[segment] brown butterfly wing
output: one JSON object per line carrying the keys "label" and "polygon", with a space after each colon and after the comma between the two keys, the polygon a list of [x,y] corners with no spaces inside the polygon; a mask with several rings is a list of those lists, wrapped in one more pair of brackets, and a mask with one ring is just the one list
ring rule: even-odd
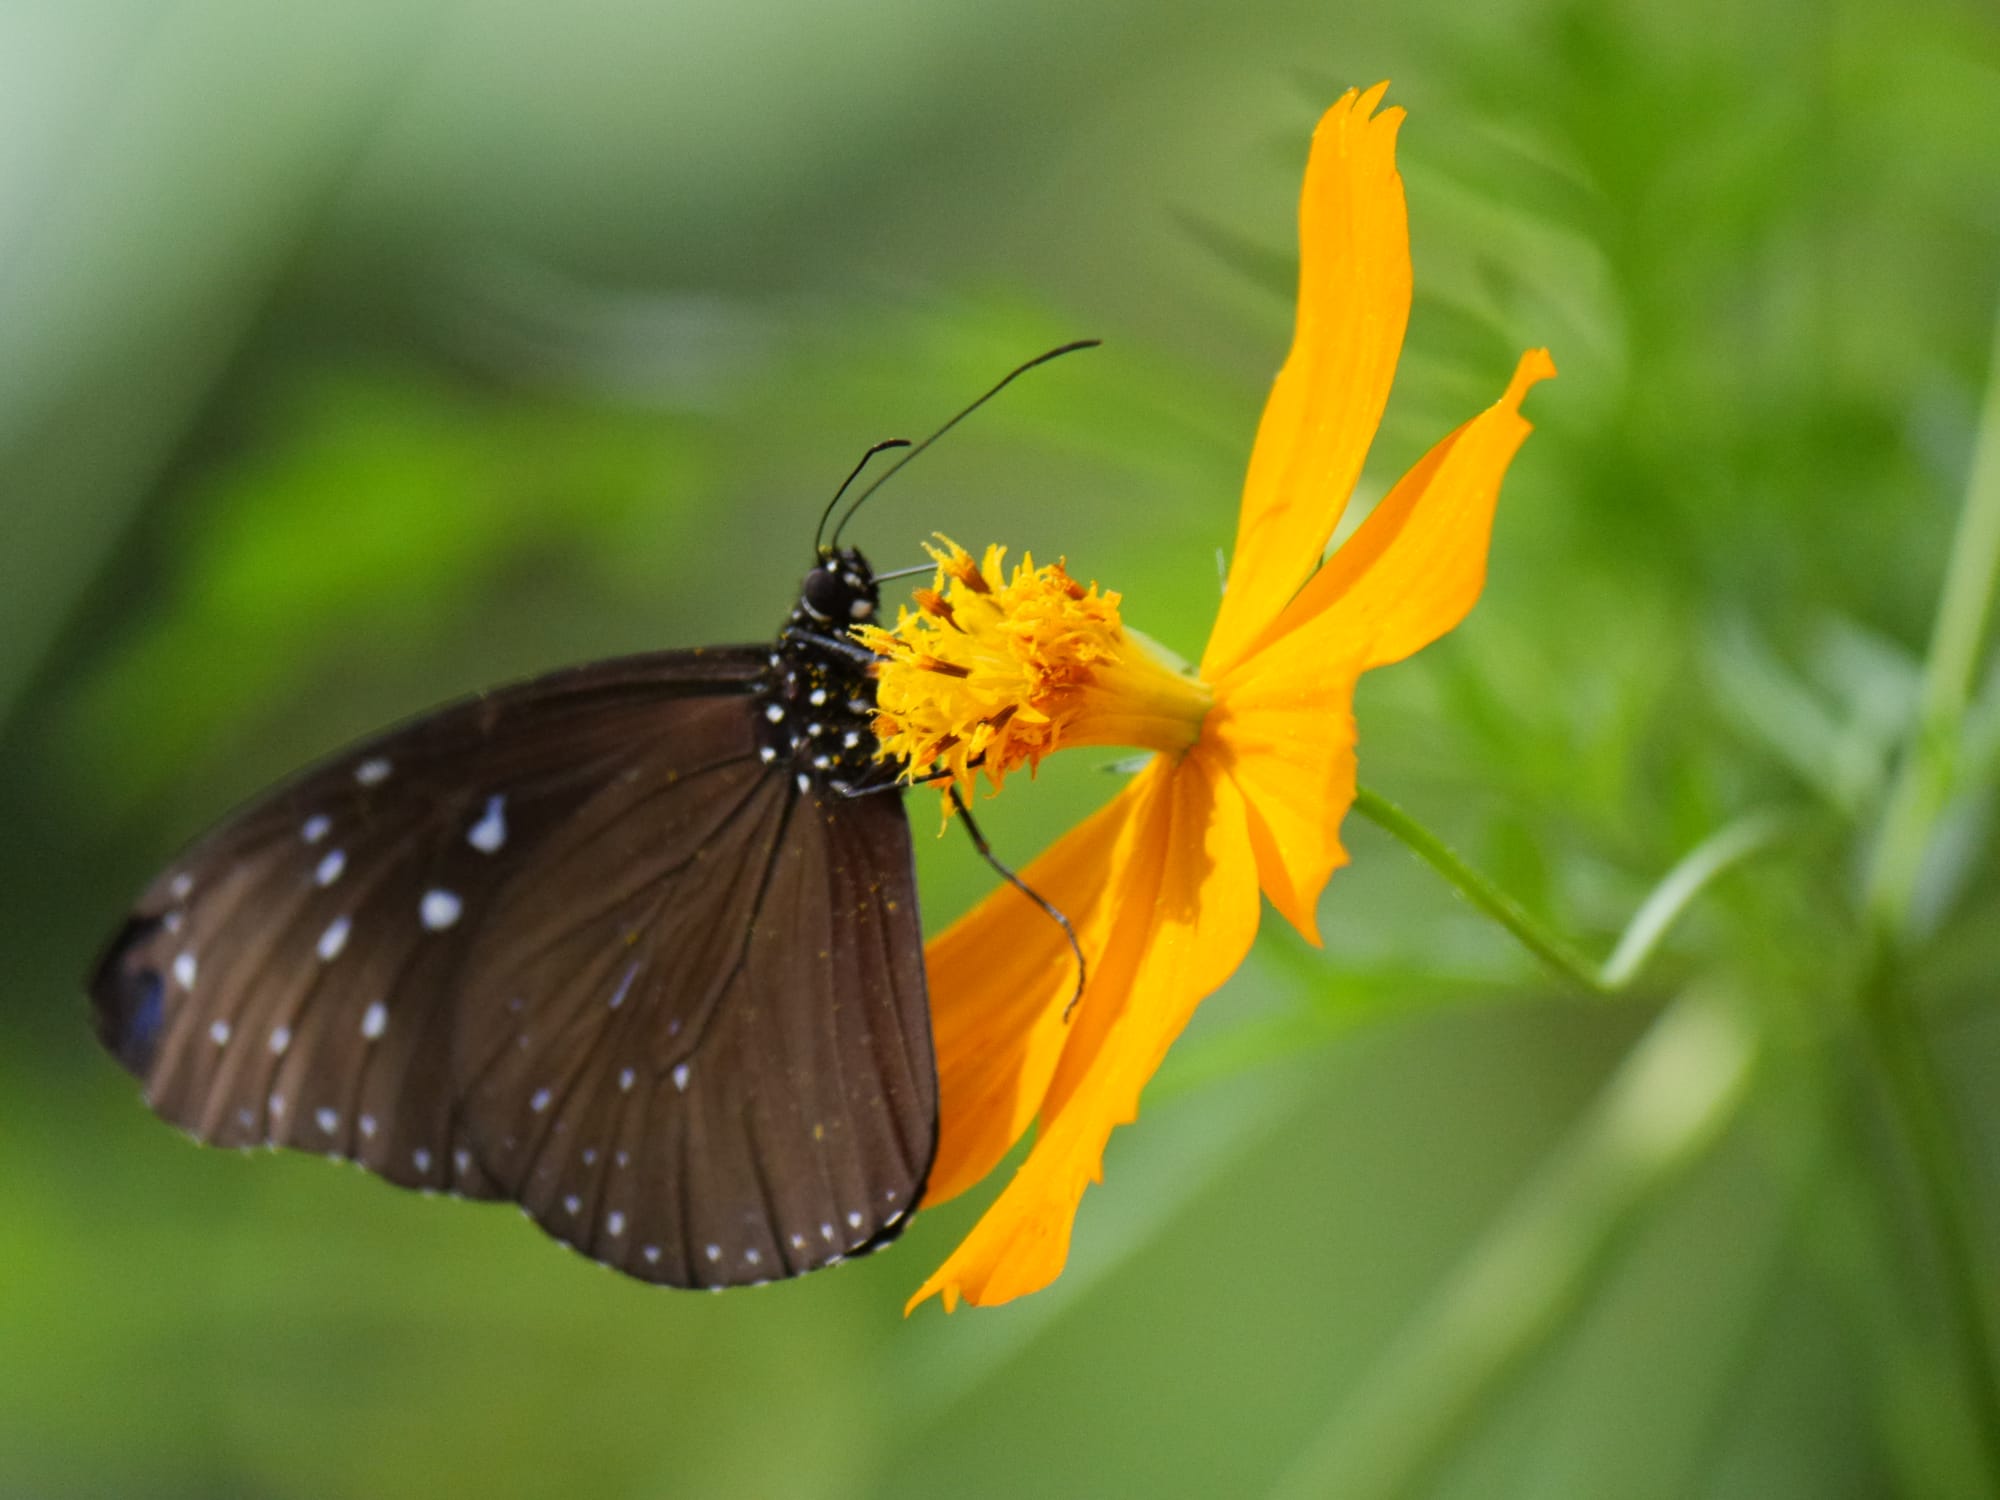
{"label": "brown butterfly wing", "polygon": [[699,769],[656,755],[636,779],[608,786],[539,853],[544,881],[505,892],[468,977],[460,1036],[468,1125],[491,1172],[554,1236],[633,1275],[683,1286],[731,1286],[798,1274],[893,1238],[921,1192],[935,1147],[936,1099],[907,823],[894,796],[848,797],[799,788],[790,774],[773,775],[756,759],[754,730],[746,727],[741,756]]}
{"label": "brown butterfly wing", "polygon": [[144,894],[90,982],[99,1033],[163,1117],[219,1145],[285,1145],[349,1158],[404,1186],[519,1199],[553,1234],[635,1275],[682,1285],[720,1285],[797,1273],[892,1236],[921,1189],[934,1145],[936,1103],[906,823],[896,796],[844,797],[808,790],[759,757],[752,692],[767,659],[763,648],[728,648],[608,662],[466,701],[357,747],[263,798],[174,863]]}

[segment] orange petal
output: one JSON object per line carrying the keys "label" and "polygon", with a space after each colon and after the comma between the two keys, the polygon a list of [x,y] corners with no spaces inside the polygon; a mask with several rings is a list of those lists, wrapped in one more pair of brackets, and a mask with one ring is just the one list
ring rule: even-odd
{"label": "orange petal", "polygon": [[1325,114],[1316,130],[1302,196],[1300,287],[1292,349],[1268,399],[1249,466],[1227,591],[1204,658],[1202,676],[1212,682],[1231,665],[1319,562],[1353,488],[1385,406],[1408,319],[1412,279],[1403,184],[1394,164],[1395,137],[1404,112],[1395,107],[1374,115],[1387,83],[1360,94],[1350,91]]}
{"label": "orange petal", "polygon": [[[923,1199],[926,1207],[944,1201],[983,1178],[1018,1140],[1039,1109],[1070,1032],[1062,1015],[1075,991],[1075,960],[1057,925],[1014,890],[1003,885],[929,944],[926,953],[940,1089],[940,1147]],[[1167,778],[1166,762],[1158,759],[1110,802],[1022,871],[1024,881],[1069,917],[1090,964],[1089,983],[1076,1017],[1089,1013],[1099,992],[1120,982],[1107,968],[1107,935],[1116,902],[1104,899],[1128,889],[1130,870],[1158,864],[1158,819],[1149,815]]]}
{"label": "orange petal", "polygon": [[1557,373],[1546,349],[1525,352],[1502,399],[1434,446],[1396,485],[1359,528],[1260,637],[1255,650],[1296,632],[1301,638],[1294,648],[1354,659],[1363,670],[1402,660],[1454,627],[1472,607],[1482,589],[1494,507],[1506,469],[1532,427],[1518,412],[1527,390]]}
{"label": "orange petal", "polygon": [[1198,746],[1166,775],[1163,795],[1149,798],[1143,821],[1156,826],[1161,859],[1149,868],[1135,862],[1126,877],[1135,900],[1121,901],[1115,947],[1127,942],[1138,960],[1113,1020],[1066,1104],[1045,1119],[1035,1144],[1011,1182],[955,1252],[912,1298],[909,1307],[938,1294],[952,1310],[961,1297],[979,1305],[995,1305],[1046,1286],[1064,1267],[1074,1213],[1087,1183],[1101,1179],[1101,1157],[1111,1129],[1136,1117],[1140,1093],[1200,1001],[1232,973],[1250,948],[1259,917],[1255,867],[1240,793]]}
{"label": "orange petal", "polygon": [[1347,861],[1338,830],[1356,792],[1355,735],[1352,700],[1360,663],[1350,654],[1343,659],[1306,632],[1296,632],[1258,650],[1217,685],[1217,705],[1204,725],[1204,737],[1245,797],[1260,883],[1276,908],[1309,942],[1320,943],[1316,914],[1320,894],[1333,871]]}

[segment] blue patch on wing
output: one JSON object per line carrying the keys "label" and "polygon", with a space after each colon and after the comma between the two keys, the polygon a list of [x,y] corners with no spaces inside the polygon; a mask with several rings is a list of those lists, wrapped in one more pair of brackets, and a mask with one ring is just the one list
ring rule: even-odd
{"label": "blue patch on wing", "polygon": [[123,1046],[136,1054],[149,1055],[157,1041],[163,1020],[165,988],[162,977],[157,971],[147,971],[133,977],[132,981],[136,1000],[127,1019]]}
{"label": "blue patch on wing", "polygon": [[132,1074],[145,1078],[166,1022],[166,983],[156,958],[148,952],[149,941],[160,925],[156,918],[137,917],[130,920],[101,959],[89,982],[95,1025],[100,1040]]}

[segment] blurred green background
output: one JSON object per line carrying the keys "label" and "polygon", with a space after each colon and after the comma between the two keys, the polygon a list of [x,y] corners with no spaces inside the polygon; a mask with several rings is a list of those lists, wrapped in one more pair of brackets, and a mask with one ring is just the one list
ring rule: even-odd
{"label": "blurred green background", "polygon": [[[6,0],[0,19],[0,1492],[41,1496],[1927,1496],[2000,1494],[1994,1327],[2000,681],[1980,651],[1981,539],[1960,538],[2000,300],[2000,22],[1985,0],[1564,0],[940,5],[894,0],[278,5]],[[1191,655],[1206,634],[1252,430],[1289,332],[1293,209],[1311,121],[1342,87],[1388,77],[1401,104],[1418,288],[1407,353],[1362,499],[1500,389],[1518,349],[1547,342],[1561,366],[1506,488],[1486,599],[1464,630],[1361,692],[1362,777],[1437,827],[1532,910],[1598,954],[1673,861],[1744,813],[1785,811],[1793,839],[1707,893],[1630,994],[1593,999],[1545,972],[1395,843],[1356,820],[1316,954],[1275,927],[1178,1048],[1082,1209],[1070,1271],[1047,1293],[995,1312],[899,1312],[992,1189],[923,1217],[893,1253],[798,1283],[714,1299],[651,1291],[566,1255],[507,1209],[422,1201],[321,1161],[200,1151],[154,1120],[90,1037],[78,981],[132,893],[179,843],[264,782],[347,738],[467,688],[618,651],[770,635],[789,606],[819,503],[870,439],[926,430],[1025,355],[1083,334],[1107,346],[1035,374],[875,499],[853,534],[881,568],[915,561],[929,531],[1031,547],[1125,592],[1131,622]],[[988,833],[1018,863],[1111,789],[1082,755],[989,807]],[[991,885],[959,839],[932,842],[921,810],[920,873],[933,926]],[[1947,661],[1926,654],[1952,560],[1964,572]]]}

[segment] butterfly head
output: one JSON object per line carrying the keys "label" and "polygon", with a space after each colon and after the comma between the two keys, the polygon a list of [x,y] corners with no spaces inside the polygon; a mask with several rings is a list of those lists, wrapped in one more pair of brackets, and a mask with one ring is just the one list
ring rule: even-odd
{"label": "butterfly head", "polygon": [[873,571],[858,549],[847,547],[822,547],[817,565],[802,580],[798,605],[793,614],[794,624],[843,636],[852,625],[873,621],[879,602],[879,590]]}

